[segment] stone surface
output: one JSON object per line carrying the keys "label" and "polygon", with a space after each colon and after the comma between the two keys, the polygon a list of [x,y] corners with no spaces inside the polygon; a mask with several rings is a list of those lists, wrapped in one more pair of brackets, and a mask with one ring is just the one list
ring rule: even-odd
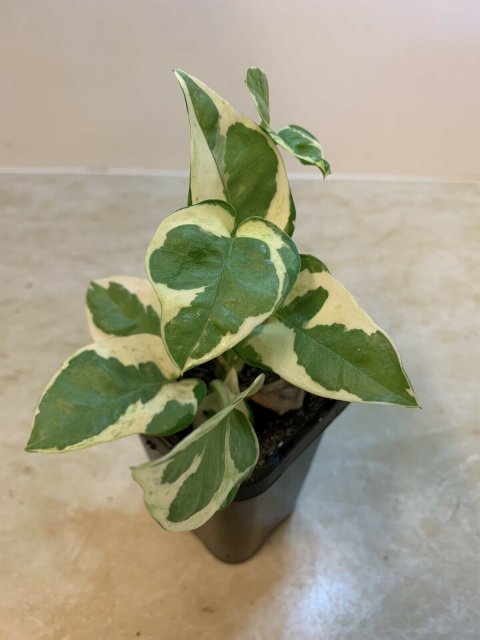
{"label": "stone surface", "polygon": [[192,534],[167,534],[145,512],[138,487],[130,480],[129,467],[145,460],[137,438],[66,455],[27,454],[23,452],[38,394],[65,357],[88,340],[83,309],[84,292],[91,278],[120,274],[142,275],[145,247],[162,217],[185,203],[186,185],[183,179],[98,176],[0,176],[0,180],[2,286],[0,363],[3,446],[1,456],[1,636],[13,640],[166,639],[301,640],[471,640],[480,638],[480,568],[479,294],[480,185],[468,184],[308,181],[293,183],[299,217],[296,237],[301,249],[319,255],[396,341],[424,409],[420,411],[379,406],[350,406],[326,432],[294,514],[252,560],[237,566],[224,565],[209,555]]}

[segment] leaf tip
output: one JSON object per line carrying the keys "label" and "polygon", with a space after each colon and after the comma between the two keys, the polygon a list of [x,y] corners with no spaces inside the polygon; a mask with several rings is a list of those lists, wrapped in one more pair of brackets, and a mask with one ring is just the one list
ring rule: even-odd
{"label": "leaf tip", "polygon": [[247,397],[253,395],[259,391],[263,385],[265,381],[265,374],[261,373],[253,382],[249,388]]}
{"label": "leaf tip", "polygon": [[415,409],[422,409],[422,407],[419,403],[415,395],[409,397],[409,402],[407,406],[410,408]]}
{"label": "leaf tip", "polygon": [[318,165],[317,165],[321,172],[324,180],[330,175],[331,175],[331,168],[329,163],[325,160],[324,160]]}
{"label": "leaf tip", "polygon": [[38,446],[38,445],[40,441],[39,440],[34,438],[34,434],[35,430],[34,427],[24,449],[27,452],[36,452],[40,450],[42,448]]}
{"label": "leaf tip", "polygon": [[181,69],[176,68],[178,69],[173,69],[173,72],[175,76],[179,82],[183,82],[185,76],[188,75],[186,72]]}
{"label": "leaf tip", "polygon": [[150,461],[148,461],[138,465],[132,466],[129,467],[132,479],[143,489],[144,489],[142,482],[141,476],[142,478],[142,472],[141,474],[143,467],[144,467],[150,464]]}
{"label": "leaf tip", "polygon": [[420,409],[422,408],[419,404],[415,393],[411,386],[407,386],[399,395],[400,400],[395,403],[405,408],[414,409]]}

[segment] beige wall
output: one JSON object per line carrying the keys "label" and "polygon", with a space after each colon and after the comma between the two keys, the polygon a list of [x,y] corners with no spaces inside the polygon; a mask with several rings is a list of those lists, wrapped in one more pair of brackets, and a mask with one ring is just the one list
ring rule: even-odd
{"label": "beige wall", "polygon": [[[152,169],[187,169],[188,160],[187,131],[182,98],[170,70],[177,66],[199,76],[246,113],[254,114],[242,81],[246,67],[255,63],[266,70],[270,79],[274,126],[296,122],[318,134],[336,173],[460,176],[480,176],[480,87],[480,0],[297,0],[156,0],[0,0],[0,167],[130,167]],[[307,169],[292,163],[288,166],[299,172]]]}

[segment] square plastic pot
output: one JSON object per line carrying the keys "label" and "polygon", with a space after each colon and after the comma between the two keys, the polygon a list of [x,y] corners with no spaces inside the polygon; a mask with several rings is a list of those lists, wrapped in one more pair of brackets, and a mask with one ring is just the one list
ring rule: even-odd
{"label": "square plastic pot", "polygon": [[[254,473],[251,479],[242,484],[234,501],[225,509],[216,513],[209,521],[193,532],[213,555],[224,562],[237,563],[249,559],[272,533],[292,512],[318,446],[323,432],[339,413],[344,410],[348,403],[332,400],[326,400],[318,421],[307,429],[299,429],[299,437],[293,437],[285,451],[276,456],[275,462],[261,473]],[[174,444],[169,439],[152,436],[140,436],[150,459],[155,459],[168,453]]]}

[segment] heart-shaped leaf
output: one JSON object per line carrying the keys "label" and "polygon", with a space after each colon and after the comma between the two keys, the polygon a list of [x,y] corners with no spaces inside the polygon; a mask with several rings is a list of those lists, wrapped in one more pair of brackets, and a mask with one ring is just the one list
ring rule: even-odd
{"label": "heart-shaped leaf", "polygon": [[116,337],[100,341],[81,349],[68,359],[43,392],[37,411],[31,436],[27,445],[27,451],[46,451],[57,452],[84,448],[130,435],[140,433],[163,435],[170,434],[189,426],[206,391],[203,381],[192,379],[175,382],[176,370],[170,361],[160,337],[144,334],[127,337]]}
{"label": "heart-shaped leaf", "polygon": [[346,401],[388,403],[414,407],[418,404],[402,365],[398,353],[388,337],[358,305],[350,294],[328,271],[323,263],[313,257],[303,255],[301,269],[294,287],[280,309],[235,349],[241,358],[255,366],[270,369],[289,382],[313,394]]}
{"label": "heart-shaped leaf", "polygon": [[147,269],[150,279],[161,302],[162,310],[161,326],[162,336],[172,359],[182,371],[215,357],[238,343],[275,311],[293,286],[299,267],[298,253],[291,239],[273,224],[262,218],[250,218],[236,226],[235,211],[224,202],[210,201],[180,210],[167,217],[160,225],[147,251]]}

